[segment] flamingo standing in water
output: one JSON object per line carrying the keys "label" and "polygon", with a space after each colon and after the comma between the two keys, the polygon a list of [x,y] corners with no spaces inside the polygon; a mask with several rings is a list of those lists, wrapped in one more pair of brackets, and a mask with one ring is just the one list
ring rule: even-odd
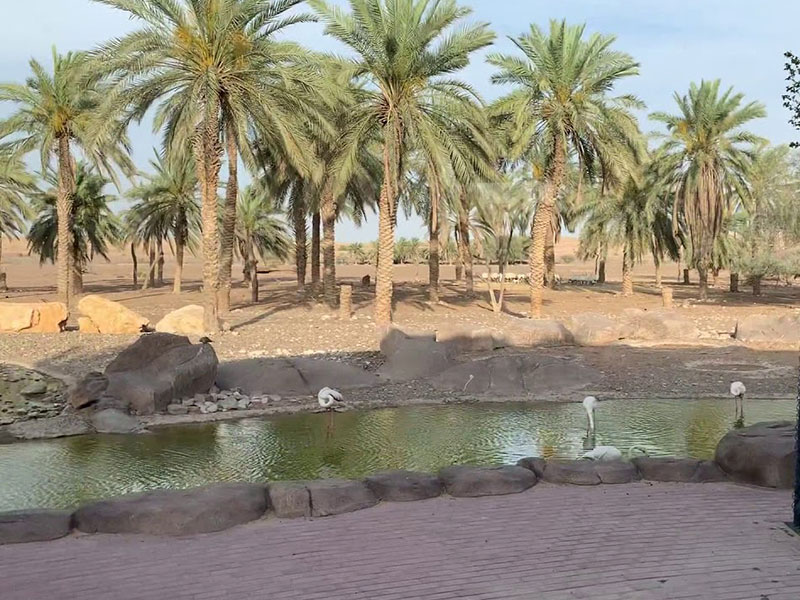
{"label": "flamingo standing in water", "polygon": [[[604,462],[621,460],[623,457],[623,453],[617,448],[613,446],[596,446],[596,447],[582,455],[580,458],[590,460]],[[628,459],[631,459],[634,451],[638,450],[647,456],[647,451],[645,448],[638,446],[632,446],[628,452]]]}
{"label": "flamingo standing in water", "polygon": [[595,412],[600,401],[594,396],[589,396],[583,399],[583,406],[587,414],[587,436],[593,438],[595,435]]}
{"label": "flamingo standing in water", "polygon": [[335,411],[334,404],[343,402],[343,395],[338,391],[328,387],[324,387],[319,392],[317,397],[320,407],[325,410],[332,412]]}
{"label": "flamingo standing in water", "polygon": [[745,385],[740,381],[733,381],[730,386],[730,393],[735,399],[736,425],[743,425],[744,419],[744,413],[743,406],[746,389]]}

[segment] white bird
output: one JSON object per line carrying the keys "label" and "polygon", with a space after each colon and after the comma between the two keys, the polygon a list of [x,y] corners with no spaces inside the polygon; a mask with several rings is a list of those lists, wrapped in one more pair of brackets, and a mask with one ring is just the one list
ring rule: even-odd
{"label": "white bird", "polygon": [[744,416],[743,405],[746,388],[744,384],[740,381],[733,381],[730,386],[730,394],[735,397],[736,417],[737,421],[742,420],[743,422]]}
{"label": "white bird", "polygon": [[[604,462],[621,460],[624,454],[617,448],[613,446],[596,446],[595,448],[585,453],[580,457],[584,459]],[[630,459],[634,451],[638,450],[647,455],[647,451],[645,448],[638,446],[632,446],[628,452],[628,459]]]}
{"label": "white bird", "polygon": [[599,400],[593,396],[589,396],[583,399],[583,406],[586,411],[588,420],[587,427],[587,436],[595,436],[595,421],[594,417],[596,409],[599,404]]}
{"label": "white bird", "polygon": [[318,401],[321,408],[332,411],[335,403],[339,402],[343,402],[343,395],[338,391],[328,387],[323,387],[318,394]]}

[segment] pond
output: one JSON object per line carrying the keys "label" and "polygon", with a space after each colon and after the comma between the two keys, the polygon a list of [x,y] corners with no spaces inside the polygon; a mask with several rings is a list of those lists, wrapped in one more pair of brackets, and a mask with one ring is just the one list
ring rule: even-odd
{"label": "pond", "polygon": [[[449,464],[512,464],[525,455],[576,459],[584,450],[585,414],[580,403],[483,404],[410,407],[337,413],[329,430],[328,415],[307,414],[165,428],[147,434],[126,436],[94,435],[0,446],[0,511],[31,507],[70,507],[91,499],[157,488],[183,488],[221,481],[266,481],[337,477],[356,478],[384,469],[409,469],[432,471]],[[610,400],[602,403],[597,414],[597,444],[614,445],[625,451],[634,445],[646,447],[650,455],[711,458],[718,440],[731,428],[734,413],[732,399],[712,400]],[[793,400],[746,400],[746,424],[769,420],[794,420],[796,407]]]}

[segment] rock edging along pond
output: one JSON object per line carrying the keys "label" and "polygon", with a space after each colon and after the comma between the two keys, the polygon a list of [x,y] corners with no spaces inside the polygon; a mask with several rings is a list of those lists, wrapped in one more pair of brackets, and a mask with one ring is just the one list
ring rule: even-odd
{"label": "rock edging along pond", "polygon": [[[74,530],[85,533],[122,533],[178,536],[219,531],[259,519],[270,513],[279,518],[326,517],[368,508],[382,502],[402,502],[429,499],[446,493],[454,497],[477,497],[520,493],[533,487],[541,480],[552,483],[575,485],[624,484],[640,480],[693,483],[729,481],[781,488],[792,487],[795,452],[794,439],[788,434],[796,425],[788,422],[765,423],[729,432],[718,445],[717,458],[723,462],[688,459],[639,457],[631,461],[595,462],[583,460],[546,460],[542,458],[523,458],[515,465],[489,467],[467,466],[445,467],[437,475],[408,471],[383,472],[358,480],[329,479],[310,481],[276,482],[264,485],[248,483],[227,483],[180,490],[159,490],[122,496],[83,505],[73,512],[50,510],[25,510],[0,513],[0,544],[44,541],[64,537]],[[754,439],[771,449],[762,455],[760,464],[753,463],[747,451]]]}

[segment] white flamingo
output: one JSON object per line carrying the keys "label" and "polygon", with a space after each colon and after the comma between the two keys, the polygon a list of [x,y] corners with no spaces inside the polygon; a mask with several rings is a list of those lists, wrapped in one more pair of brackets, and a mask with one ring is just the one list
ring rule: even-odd
{"label": "white flamingo", "polygon": [[599,404],[599,400],[593,396],[584,397],[583,406],[587,414],[587,436],[595,436],[595,412]]}
{"label": "white flamingo", "polygon": [[323,387],[318,394],[318,402],[321,408],[332,412],[334,409],[334,404],[343,402],[343,395],[338,391],[328,387]]}
{"label": "white flamingo", "polygon": [[746,388],[744,384],[740,381],[733,381],[730,386],[730,392],[733,397],[734,395],[735,401],[736,419],[743,421],[744,417],[743,405]]}
{"label": "white flamingo", "polygon": [[[614,446],[596,446],[596,447],[582,455],[581,458],[589,460],[602,462],[617,461],[623,459],[623,454],[619,449]],[[647,450],[640,446],[632,446],[629,450],[627,456],[629,460],[631,459],[634,451],[638,450],[647,456]]]}

